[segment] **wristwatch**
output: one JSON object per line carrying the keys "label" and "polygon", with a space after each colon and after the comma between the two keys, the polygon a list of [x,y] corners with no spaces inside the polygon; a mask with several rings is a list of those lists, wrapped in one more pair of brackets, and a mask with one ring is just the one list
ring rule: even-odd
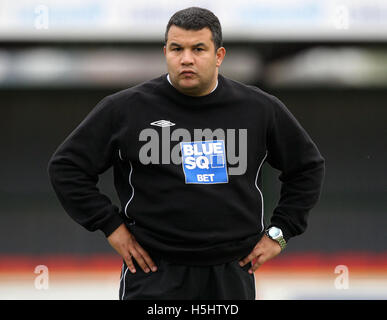
{"label": "wristwatch", "polygon": [[265,234],[271,239],[278,242],[281,248],[281,250],[285,249],[286,245],[286,242],[283,236],[282,230],[280,228],[273,226],[272,226],[265,231]]}

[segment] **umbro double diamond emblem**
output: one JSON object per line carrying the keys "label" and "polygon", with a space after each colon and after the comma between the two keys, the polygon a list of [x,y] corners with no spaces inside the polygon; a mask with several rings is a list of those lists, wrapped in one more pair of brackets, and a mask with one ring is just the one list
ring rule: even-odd
{"label": "umbro double diamond emblem", "polygon": [[176,124],[174,123],[173,123],[167,120],[157,120],[159,121],[155,121],[150,124],[156,126],[165,127],[173,126]]}

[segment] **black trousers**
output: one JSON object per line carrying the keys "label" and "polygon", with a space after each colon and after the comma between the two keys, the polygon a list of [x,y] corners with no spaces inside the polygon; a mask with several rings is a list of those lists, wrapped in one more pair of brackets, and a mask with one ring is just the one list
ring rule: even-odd
{"label": "black trousers", "polygon": [[132,274],[125,263],[123,264],[120,283],[119,296],[119,300],[255,300],[255,280],[254,275],[248,273],[251,263],[241,268],[239,265],[239,260],[223,264],[210,266],[191,266],[174,264],[161,259],[152,258],[159,269],[155,272],[145,273],[133,258],[136,269],[136,273]]}

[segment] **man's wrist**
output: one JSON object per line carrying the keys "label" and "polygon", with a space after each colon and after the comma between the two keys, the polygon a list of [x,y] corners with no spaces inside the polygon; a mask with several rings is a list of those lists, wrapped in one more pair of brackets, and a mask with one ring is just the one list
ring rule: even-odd
{"label": "man's wrist", "polygon": [[107,238],[115,231],[124,223],[123,219],[118,215],[112,215],[112,217],[100,228],[103,233],[104,233],[106,238]]}
{"label": "man's wrist", "polygon": [[280,228],[273,226],[271,226],[265,230],[265,235],[269,237],[271,239],[277,242],[282,250],[286,248],[287,243],[285,239],[284,238],[282,230]]}

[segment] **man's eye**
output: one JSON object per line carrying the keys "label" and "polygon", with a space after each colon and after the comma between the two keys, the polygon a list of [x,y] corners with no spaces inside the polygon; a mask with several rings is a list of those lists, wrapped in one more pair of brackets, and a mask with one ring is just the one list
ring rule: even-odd
{"label": "man's eye", "polygon": [[172,51],[180,51],[182,49],[180,48],[173,48]]}
{"label": "man's eye", "polygon": [[205,49],[201,48],[195,48],[196,51],[203,51]]}

